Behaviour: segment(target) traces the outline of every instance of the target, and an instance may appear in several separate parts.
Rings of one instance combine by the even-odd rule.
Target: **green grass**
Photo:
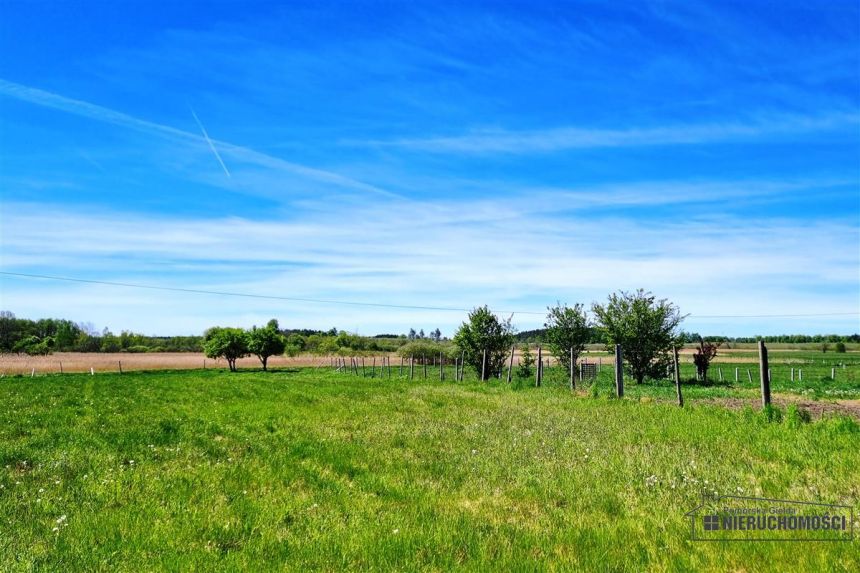
[[[860,516],[860,430],[854,420],[835,417],[812,423],[769,423],[761,413],[702,406],[680,409],[667,404],[571,396],[560,382],[538,389],[525,382],[517,385],[371,379],[308,369],[273,373],[195,371],[0,379],[0,571],[284,570],[603,570],[622,571],[783,570],[860,571],[860,543],[707,543],[690,541],[686,512],[698,504],[701,490],[848,505]]]

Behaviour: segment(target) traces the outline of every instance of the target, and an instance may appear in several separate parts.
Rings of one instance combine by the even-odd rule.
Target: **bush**
[[[517,372],[518,376],[526,378],[530,377],[532,374],[532,366],[534,366],[536,360],[534,356],[531,352],[527,343],[521,346],[521,357]]]
[[[619,344],[622,348],[622,354],[628,370],[637,383],[642,383],[646,377],[656,379],[663,378],[671,362],[670,353],[677,340],[676,329],[683,318],[675,305],[664,299],[658,300],[649,292],[640,289],[633,293],[622,292],[610,295],[605,305],[593,304],[592,309],[597,318],[600,329],[609,345]]]
[[[835,352],[840,353],[845,353],[846,351],[846,346],[844,342],[837,342],[835,345]]]
[[[422,364],[425,362],[432,363],[434,358],[441,352],[446,359],[453,361],[454,358],[459,358],[456,348],[431,341],[427,339],[417,339],[404,345],[397,349],[397,354],[407,360],[414,358],[415,362]]]
[[[513,329],[509,320],[502,320],[492,313],[486,305],[475,309],[469,313],[467,322],[462,323],[454,338],[455,343],[465,354],[465,361],[476,370],[479,376],[483,374],[482,379],[487,380],[499,376],[503,369],[507,357],[514,339]],[[486,362],[483,361],[486,352]]]
[[[139,345],[133,345],[135,346],[130,346],[124,350],[124,352],[131,353],[145,353],[150,350],[147,346]]]

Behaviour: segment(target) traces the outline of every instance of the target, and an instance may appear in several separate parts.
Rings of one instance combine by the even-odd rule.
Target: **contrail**
[[[189,106],[192,114],[210,148],[220,164],[228,178],[231,178],[231,174],[225,164],[201,122],[193,109]]]

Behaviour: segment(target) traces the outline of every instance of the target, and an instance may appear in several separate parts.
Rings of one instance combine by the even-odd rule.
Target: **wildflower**
[[[399,529],[394,529],[393,532],[393,534],[397,534],[399,533]]]

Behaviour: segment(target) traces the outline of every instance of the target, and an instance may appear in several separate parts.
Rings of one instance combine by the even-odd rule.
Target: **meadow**
[[[529,379],[516,379],[514,384],[446,381],[398,378],[396,366],[392,378],[354,376],[326,368],[278,369],[272,372],[203,370],[6,377],[0,380],[0,571],[281,570],[524,571],[563,570],[637,571],[780,570],[857,571],[860,567],[860,543],[708,543],[692,541],[686,512],[698,504],[702,491],[851,505],[860,517],[860,427],[854,418],[830,414],[810,423],[791,409],[779,420],[751,408],[729,409],[703,401],[721,392],[750,392],[754,386],[686,386],[691,403],[683,409],[661,400],[664,384],[629,386],[627,399],[611,399],[605,371],[596,385],[571,396],[561,372],[549,370],[545,386],[536,389]],[[837,379],[833,384],[856,392],[857,384]]]

